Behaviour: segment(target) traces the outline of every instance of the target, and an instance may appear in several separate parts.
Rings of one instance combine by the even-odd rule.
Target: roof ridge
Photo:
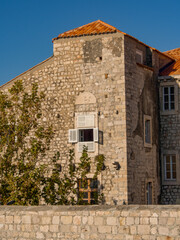
[[[105,26],[111,28],[113,30],[119,30],[117,28],[109,24],[104,22],[105,21],[99,20],[98,20],[94,22],[99,22]]]

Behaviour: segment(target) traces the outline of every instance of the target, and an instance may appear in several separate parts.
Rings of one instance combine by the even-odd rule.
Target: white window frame
[[[99,131],[98,128],[82,128],[84,129],[78,128],[80,129],[69,129],[69,142],[72,143],[78,143],[78,152],[82,152],[83,147],[82,146],[84,145],[88,147],[89,144],[93,144],[92,149],[88,149],[88,152],[95,152],[95,143],[98,142],[99,134],[98,135]],[[83,142],[84,141],[79,141],[79,131],[81,130],[85,130],[88,129],[93,129],[93,141]],[[74,134],[77,136],[73,139],[71,138],[72,134]]]
[[[164,166],[164,177],[165,181],[176,181],[177,179],[177,166],[176,155],[174,154],[165,154],[163,158],[165,159],[163,159],[164,161],[163,160]],[[170,178],[167,178],[167,173],[166,164],[167,156],[171,157],[170,158]],[[172,157],[175,157],[176,171],[176,178],[173,178],[173,168]]]
[[[162,91],[163,91],[162,93],[163,97],[162,95],[163,99],[163,111],[170,111],[175,110],[175,87],[172,85],[168,86],[163,86]],[[169,96],[168,97],[168,109],[165,109],[165,99],[164,101],[165,95]],[[171,101],[171,90],[172,86],[174,88],[174,92],[173,97],[174,95],[174,101]],[[166,87],[168,90],[168,94],[165,94],[164,91]],[[174,103],[174,108],[171,108],[171,103]]]
[[[179,85],[178,80],[174,80],[174,79],[168,81],[164,78],[160,77],[162,78],[159,78],[160,82],[159,94],[160,98],[160,111],[161,109],[160,113],[161,115],[165,115],[178,114],[179,97],[178,94],[179,96],[178,92],[179,90],[178,83]],[[164,110],[164,88],[166,87],[174,87],[174,109],[168,110]]]

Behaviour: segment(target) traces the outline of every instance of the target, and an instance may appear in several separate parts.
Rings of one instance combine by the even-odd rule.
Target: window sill
[[[139,63],[136,63],[137,65],[143,68],[147,69],[151,71],[153,71],[155,70],[151,67],[147,67],[149,66]]]
[[[178,110],[168,110],[164,111],[160,111],[160,115],[174,115],[178,114]]]
[[[144,141],[144,147],[148,148],[152,148],[152,143],[145,143]]]
[[[179,185],[177,181],[177,179],[175,180],[163,180],[162,185]]]

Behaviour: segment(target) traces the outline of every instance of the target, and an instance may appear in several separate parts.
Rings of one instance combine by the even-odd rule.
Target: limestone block
[[[51,233],[52,232],[58,232],[59,230],[59,226],[54,224],[55,225],[50,225],[49,229]]]
[[[111,227],[109,226],[98,226],[98,232],[103,234],[107,233],[111,233]]]
[[[103,217],[95,217],[94,220],[94,224],[100,226],[98,225],[103,225],[104,221]]]
[[[138,234],[143,235],[150,234],[150,226],[146,225],[138,225]]]
[[[78,225],[82,224],[81,223],[81,216],[76,216],[74,217],[73,218],[73,224]]]
[[[50,224],[51,222],[51,217],[46,216],[42,216],[41,222],[43,223],[41,224]]]
[[[59,216],[53,216],[52,219],[52,224],[59,224],[60,221]]]
[[[158,228],[158,232],[160,235],[164,235],[168,236],[169,234],[169,229],[167,227],[163,226],[159,226]]]
[[[61,223],[64,224],[71,224],[72,222],[72,216],[61,216]]]

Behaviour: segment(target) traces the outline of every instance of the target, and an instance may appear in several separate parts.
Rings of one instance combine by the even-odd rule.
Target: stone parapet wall
[[[180,240],[180,206],[176,205],[177,206],[143,206],[133,205],[131,206],[75,206],[71,207],[61,206],[44,206],[34,207],[12,206],[0,206],[0,239],[5,240],[21,240],[30,239],[28,240],[39,239],[54,240],[61,239],[66,240],[79,239],[99,239],[138,240],[142,239],[147,240]]]

